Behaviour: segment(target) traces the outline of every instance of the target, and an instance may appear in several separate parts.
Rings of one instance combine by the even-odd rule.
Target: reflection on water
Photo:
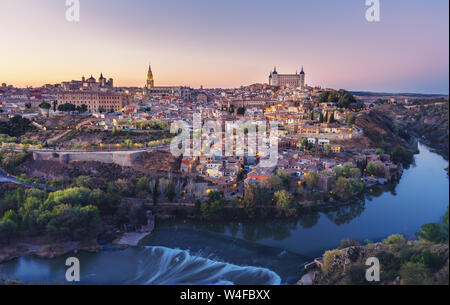
[[[342,239],[353,238],[362,241],[366,239],[378,241],[393,233],[400,233],[412,238],[421,225],[428,222],[439,222],[444,213],[449,202],[449,187],[448,176],[444,170],[449,164],[442,157],[432,152],[425,146],[419,145],[420,154],[416,156],[415,164],[405,171],[398,184],[393,184],[380,188],[372,188],[364,200],[357,200],[351,205],[339,207],[327,212],[303,215],[295,220],[258,220],[209,224],[205,223],[183,223],[179,221],[162,223],[163,227],[177,225],[184,227],[192,227],[197,229],[217,232],[260,244],[288,250],[296,253],[313,257],[322,254],[324,250],[337,247]]]
[[[354,238],[360,240],[368,239],[376,241],[394,233],[402,233],[410,237],[426,222],[439,222],[449,203],[449,182],[444,168],[448,167],[448,163],[438,155],[430,152],[426,147],[420,145],[415,165],[405,171],[401,181],[396,185],[388,185],[388,191],[375,189],[363,200],[323,213],[315,213],[301,216],[297,219],[273,220],[256,220],[241,222],[229,222],[215,223],[172,221],[159,222],[153,235],[145,241],[145,247],[122,250],[106,249],[98,254],[80,253],[82,283],[107,284],[173,284],[194,283],[263,284],[296,283],[304,263],[321,254],[325,250],[337,247],[342,239]],[[4,277],[35,283],[42,282],[52,283],[64,280],[66,257],[44,260],[33,257],[26,257],[0,265],[0,274]]]

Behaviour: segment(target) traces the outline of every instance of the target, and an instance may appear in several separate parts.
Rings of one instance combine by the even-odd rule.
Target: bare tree
[[[149,185],[149,189],[151,196],[152,194],[152,199],[155,204],[155,201],[157,193],[157,183],[155,179],[154,179],[150,181]]]

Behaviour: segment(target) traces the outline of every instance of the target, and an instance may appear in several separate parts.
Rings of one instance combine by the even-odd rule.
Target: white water
[[[242,285],[249,284],[272,285],[279,285],[282,279],[275,273],[267,269],[248,266],[239,266],[223,262],[216,261],[193,255],[186,251],[161,247],[145,247],[145,251],[142,251],[137,263],[139,267],[135,278],[125,283],[128,284],[157,284],[161,285],[180,284],[206,284],[213,285],[218,284],[227,285],[231,284]]]

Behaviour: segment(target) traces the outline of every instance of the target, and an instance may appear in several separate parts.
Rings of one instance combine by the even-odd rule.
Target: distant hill
[[[351,91],[352,94],[359,97],[399,97],[420,98],[436,98],[441,97],[448,98],[449,96],[450,95],[440,94],[431,94],[409,93],[389,93],[379,92],[357,91]]]

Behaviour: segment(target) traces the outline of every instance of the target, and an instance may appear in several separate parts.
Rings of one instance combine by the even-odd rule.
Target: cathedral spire
[[[147,89],[149,89],[153,87],[154,87],[154,79],[151,67],[151,64],[149,64],[149,67],[147,75]]]

